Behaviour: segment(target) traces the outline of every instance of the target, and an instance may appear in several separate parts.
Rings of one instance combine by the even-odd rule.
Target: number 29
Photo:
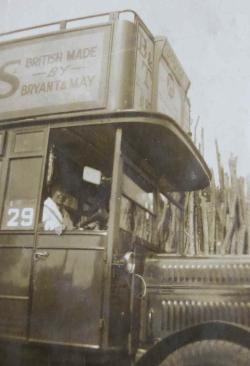
[[[34,211],[34,209],[32,208],[9,208],[8,211],[8,215],[9,219],[7,222],[7,227],[31,227],[33,223]]]

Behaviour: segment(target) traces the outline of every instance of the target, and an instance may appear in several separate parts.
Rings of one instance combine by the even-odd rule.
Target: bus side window
[[[42,158],[38,157],[33,157],[29,158],[10,159],[8,176],[6,184],[6,192],[1,227],[2,230],[30,230],[34,228],[37,201],[39,185],[40,182]]]

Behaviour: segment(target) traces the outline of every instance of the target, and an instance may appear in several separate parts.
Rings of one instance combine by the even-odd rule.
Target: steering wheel
[[[84,228],[85,227],[90,224],[94,222],[96,222],[100,225],[100,229],[105,228],[107,224],[108,218],[108,213],[106,209],[102,208],[97,208],[91,216],[87,217],[85,221],[80,224],[80,227]]]

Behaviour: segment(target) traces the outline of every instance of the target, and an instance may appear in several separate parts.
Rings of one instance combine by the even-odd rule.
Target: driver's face
[[[60,190],[56,190],[53,195],[52,197],[54,201],[57,205],[62,205],[64,201],[65,197],[64,193],[61,191]]]

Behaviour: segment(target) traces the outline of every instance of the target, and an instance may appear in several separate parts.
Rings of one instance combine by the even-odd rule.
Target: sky
[[[42,0],[0,0],[0,32],[5,32],[16,29],[63,19],[71,18],[124,9],[133,9],[139,14],[153,34],[166,36],[183,66],[191,82],[191,86],[188,95],[191,102],[191,116],[194,127],[198,120],[197,139],[204,127],[205,143],[205,157],[211,169],[216,170],[215,138],[219,144],[223,162],[226,168],[230,153],[238,157],[238,174],[244,176],[250,175],[250,61],[250,0],[119,0]]]

